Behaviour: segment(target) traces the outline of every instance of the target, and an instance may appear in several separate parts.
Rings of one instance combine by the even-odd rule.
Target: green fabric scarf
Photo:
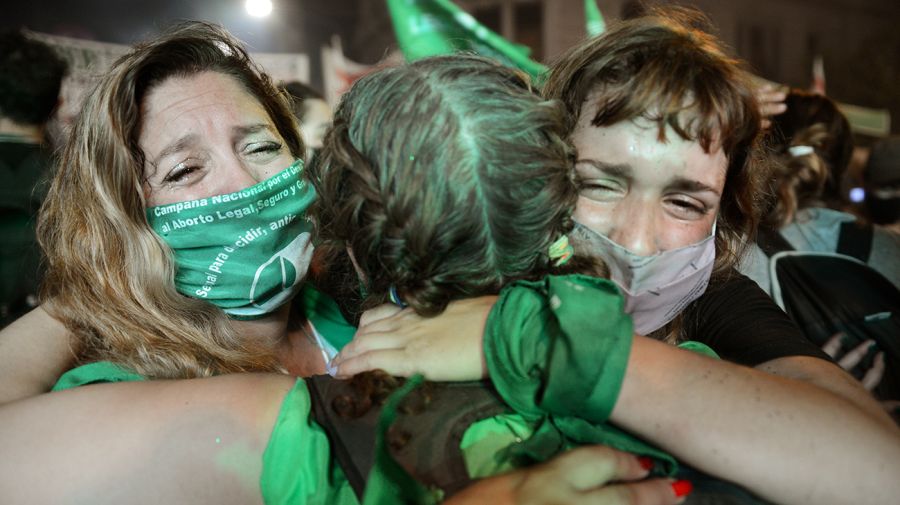
[[[149,225],[173,250],[176,267],[175,284],[178,291],[186,296],[205,300],[222,308],[231,318],[252,319],[264,316],[290,300],[301,288],[311,257],[313,248],[310,238],[311,226],[304,213],[316,196],[313,188],[301,177],[302,161],[298,160],[288,168],[257,184],[233,193],[148,208],[146,212]]]

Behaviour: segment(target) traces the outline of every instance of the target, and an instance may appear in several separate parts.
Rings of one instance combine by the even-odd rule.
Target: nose
[[[658,233],[655,216],[653,212],[644,207],[634,205],[618,207],[613,217],[613,224],[608,235],[609,239],[633,253],[640,256],[650,256],[659,252],[658,241]]]

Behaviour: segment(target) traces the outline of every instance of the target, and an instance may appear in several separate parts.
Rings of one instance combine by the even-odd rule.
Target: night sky
[[[34,31],[100,41],[130,44],[148,37],[176,20],[191,19],[207,20],[221,24],[246,43],[252,52],[282,52],[307,53],[310,57],[313,83],[319,81],[319,49],[334,32],[348,38],[353,28],[357,0],[273,0],[274,8],[272,15],[267,18],[252,18],[246,13],[243,0],[27,0],[19,2],[4,2],[4,12],[0,19],[0,28],[6,29],[23,27]]]

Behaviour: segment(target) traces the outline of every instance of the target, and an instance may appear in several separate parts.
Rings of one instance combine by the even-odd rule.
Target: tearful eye
[[[275,142],[261,142],[249,144],[245,147],[244,152],[249,155],[268,154],[276,153],[280,152],[282,145]]]
[[[615,181],[604,179],[581,179],[579,182],[580,194],[587,198],[600,201],[614,199],[620,196],[627,191],[623,185]]]
[[[677,217],[685,219],[695,219],[706,215],[709,211],[709,207],[703,203],[698,201],[682,199],[671,199],[667,202],[671,210]]]
[[[164,183],[175,183],[183,181],[187,177],[201,168],[199,165],[190,165],[182,163],[175,167],[172,171],[169,172],[163,180]]]

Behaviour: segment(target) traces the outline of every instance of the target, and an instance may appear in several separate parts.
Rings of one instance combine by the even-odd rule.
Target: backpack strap
[[[769,258],[780,252],[796,250],[777,230],[762,226],[758,229],[756,241],[758,245]]]
[[[333,407],[333,403],[340,398],[355,394],[346,381],[340,381],[325,374],[304,379],[310,392],[312,417],[327,434],[333,456],[343,471],[348,482],[361,503],[369,471],[373,467],[378,414],[381,409],[373,408],[360,417],[351,419],[339,415]]]
[[[871,252],[873,237],[873,228],[871,224],[865,224],[854,221],[848,221],[841,224],[836,252],[842,254],[856,258],[867,264]]]
[[[390,428],[391,432],[409,441],[403,445],[391,445],[390,452],[396,461],[421,483],[430,488],[437,488],[443,490],[445,498],[451,496],[471,483],[460,444],[467,429],[477,421],[502,414],[512,413],[511,409],[505,404],[490,382],[430,383],[429,387],[419,386],[403,402],[414,405],[426,405],[425,409],[401,409],[397,418]]]

